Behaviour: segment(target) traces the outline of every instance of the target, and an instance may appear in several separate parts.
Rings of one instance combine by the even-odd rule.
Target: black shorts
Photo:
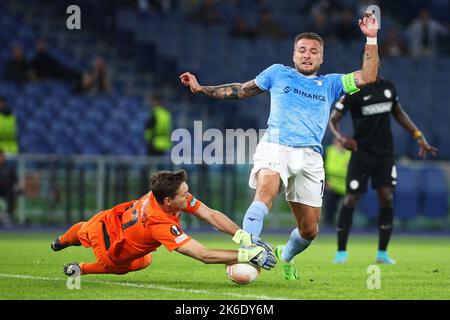
[[[373,154],[360,150],[352,153],[348,168],[346,183],[347,193],[363,193],[367,192],[368,177],[371,177],[372,184],[372,188],[376,189],[384,187],[388,187],[395,188],[397,176],[395,164],[395,160],[393,155],[389,155],[382,157],[373,155]]]

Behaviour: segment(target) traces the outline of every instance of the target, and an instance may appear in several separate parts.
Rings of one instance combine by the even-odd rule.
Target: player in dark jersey
[[[362,194],[367,191],[368,177],[372,178],[372,188],[377,190],[380,208],[379,221],[379,245],[376,259],[377,263],[395,264],[386,251],[392,231],[393,217],[393,191],[396,184],[396,175],[393,141],[390,125],[390,115],[392,114],[398,123],[410,132],[419,145],[419,156],[423,158],[429,153],[436,155],[437,149],[428,144],[424,136],[400,105],[396,89],[391,81],[380,78],[375,82],[363,88],[358,92],[352,95],[346,94],[336,103],[330,119],[330,128],[336,138],[341,141],[346,149],[351,150],[352,154],[348,168],[346,195],[338,217],[337,233],[338,241],[338,251],[334,263],[346,263],[348,255],[346,248],[354,210]],[[354,131],[353,138],[344,135],[339,128],[339,123],[347,111],[351,112]]]

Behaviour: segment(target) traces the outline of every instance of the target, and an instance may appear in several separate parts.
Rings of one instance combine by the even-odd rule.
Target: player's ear
[[[173,199],[169,198],[171,197],[165,197],[163,200],[163,205],[170,206],[172,202]]]

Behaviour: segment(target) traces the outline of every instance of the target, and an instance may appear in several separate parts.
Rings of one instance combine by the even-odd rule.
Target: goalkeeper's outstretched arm
[[[230,219],[224,214],[219,211],[210,208],[202,203],[195,213],[195,215],[208,223],[220,231],[230,235],[234,235],[240,228],[239,226]]]

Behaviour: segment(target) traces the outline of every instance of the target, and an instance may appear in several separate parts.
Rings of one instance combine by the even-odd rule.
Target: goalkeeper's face
[[[187,201],[189,197],[189,195],[188,190],[189,190],[188,186],[186,182],[183,182],[178,189],[176,194],[174,198],[172,198],[170,202],[170,206],[173,211],[177,211],[186,209],[187,205]]]
[[[312,75],[316,74],[320,67],[323,62],[323,48],[319,41],[310,39],[299,39],[295,45],[293,59],[294,64],[297,71],[304,75]]]

